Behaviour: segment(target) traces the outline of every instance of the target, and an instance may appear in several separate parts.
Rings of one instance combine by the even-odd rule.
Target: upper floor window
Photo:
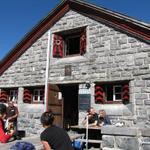
[[[128,103],[129,101],[129,86],[128,82],[120,82],[116,83],[103,84],[97,83],[95,86],[95,102],[98,103],[114,103],[119,102]]]
[[[86,29],[84,28],[77,28],[79,29],[70,30],[58,33],[56,33],[54,34],[53,47],[53,57],[57,58],[68,57],[66,56],[77,55],[81,55],[85,54],[86,50]]]

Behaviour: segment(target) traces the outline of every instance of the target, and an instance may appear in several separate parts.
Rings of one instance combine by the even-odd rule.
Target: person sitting
[[[111,125],[111,122],[108,116],[107,114],[106,116],[106,111],[104,110],[99,110],[98,123],[99,126],[110,125]]]
[[[53,149],[56,150],[73,150],[72,144],[70,139],[69,136],[65,130],[57,126],[53,125],[54,117],[54,113],[53,115],[52,111],[47,111],[49,112],[44,112],[41,117],[41,122],[43,126],[46,129],[41,133],[40,138],[44,148],[44,150],[49,150]]]
[[[87,115],[84,119],[82,123],[84,125],[86,125],[87,121],[87,116],[88,118],[88,125],[91,126],[96,126],[98,122],[98,115],[95,111],[93,107],[90,107],[87,112]]]
[[[0,142],[3,143],[7,143],[9,139],[13,136],[14,132],[13,130],[9,130],[9,132],[5,132],[4,127],[4,119],[6,115],[6,106],[5,105],[1,103],[0,106]]]

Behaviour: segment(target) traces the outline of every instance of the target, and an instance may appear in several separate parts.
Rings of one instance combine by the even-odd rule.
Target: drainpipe
[[[47,109],[48,99],[48,83],[49,73],[50,65],[49,67],[50,63],[50,58],[51,54],[50,51],[51,53],[51,48],[50,44],[51,40],[51,32],[49,29],[48,33],[48,37],[47,52],[47,57],[46,66],[45,81],[45,91],[44,106],[44,111],[48,110]]]

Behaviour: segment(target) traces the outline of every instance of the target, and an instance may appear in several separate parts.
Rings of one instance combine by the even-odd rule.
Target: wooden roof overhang
[[[41,21],[30,31],[25,36],[4,58],[0,63],[0,75],[2,75],[5,70],[16,60],[41,36],[52,26],[67,12],[71,10],[75,11],[83,15],[91,18],[105,24],[121,31],[129,34],[149,44],[150,44],[150,25],[136,20],[126,16],[109,10],[104,8],[95,6],[96,5],[89,4],[79,0],[63,0],[57,7],[50,12],[48,16]]]

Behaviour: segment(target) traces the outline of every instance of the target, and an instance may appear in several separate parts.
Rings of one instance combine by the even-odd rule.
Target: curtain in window
[[[83,55],[85,54],[86,50],[86,30],[85,30],[81,33],[80,42],[80,54]]]
[[[32,94],[30,90],[26,89],[24,89],[23,100],[25,103],[31,103],[32,99]]]
[[[104,103],[104,94],[105,94],[102,86],[95,86],[95,102],[98,103]]]
[[[123,85],[122,90],[122,101],[125,103],[129,102],[129,86],[130,85],[127,84]]]
[[[61,36],[54,34],[53,48],[53,57],[58,58],[62,58],[63,56],[63,47],[64,49],[63,38]]]
[[[7,91],[6,91],[2,89],[1,88],[0,97],[0,101],[3,102],[7,102],[8,100],[8,95]]]

